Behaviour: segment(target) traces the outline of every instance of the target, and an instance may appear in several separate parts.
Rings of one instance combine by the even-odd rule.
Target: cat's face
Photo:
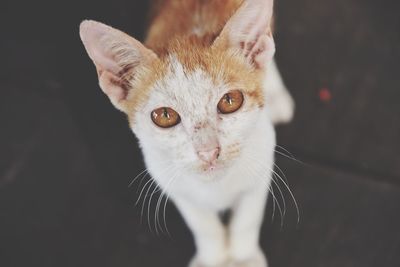
[[[209,178],[228,168],[239,157],[252,129],[256,124],[264,102],[261,86],[261,75],[248,64],[230,52],[214,51],[210,49],[202,51],[192,51],[192,53],[201,53],[199,62],[194,62],[173,53],[168,55],[164,60],[163,64],[159,64],[154,68],[164,68],[151,70],[157,78],[150,85],[146,82],[147,89],[142,89],[148,92],[143,103],[135,103],[136,107],[129,105],[125,111],[128,115],[133,130],[139,139],[142,147],[158,156],[156,160],[162,160],[181,169]],[[196,58],[193,54],[189,58]]]
[[[114,106],[128,115],[130,124],[140,141],[146,161],[160,161],[202,176],[222,171],[231,165],[240,155],[264,105],[261,81],[261,75],[273,57],[275,50],[271,27],[273,1],[254,0],[244,2],[226,24],[216,38],[207,43],[201,37],[198,43],[190,36],[182,35],[182,40],[168,41],[167,47],[162,47],[162,51],[153,51],[135,39],[120,31],[95,21],[84,21],[80,27],[80,36],[90,57],[96,66],[100,86]]]

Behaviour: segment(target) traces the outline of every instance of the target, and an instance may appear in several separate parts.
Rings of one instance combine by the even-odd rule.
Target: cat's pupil
[[[225,101],[230,105],[232,105],[232,101],[233,103],[232,99],[229,94],[226,94],[225,97]]]
[[[163,116],[168,119],[169,119],[170,116],[166,107],[165,109],[164,107],[163,112]]]

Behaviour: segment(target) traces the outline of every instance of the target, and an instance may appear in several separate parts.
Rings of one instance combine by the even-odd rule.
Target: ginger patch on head
[[[264,105],[264,97],[262,89],[262,80],[264,73],[262,70],[256,68],[247,62],[245,58],[241,56],[237,50],[231,49],[227,50],[204,43],[202,38],[194,37],[190,38],[179,38],[171,42],[164,52],[165,54],[160,60],[167,61],[171,59],[171,54],[183,67],[185,73],[190,74],[197,70],[201,70],[208,74],[216,84],[223,83],[230,87],[230,91],[239,90],[245,95],[246,100],[250,102],[251,106],[256,106],[262,108]]]

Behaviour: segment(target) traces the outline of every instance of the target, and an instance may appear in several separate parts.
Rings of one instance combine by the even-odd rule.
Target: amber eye
[[[164,128],[169,128],[174,126],[180,123],[180,117],[178,113],[174,110],[170,108],[166,107],[162,107],[152,111],[151,114],[152,121],[158,126]]]
[[[227,114],[235,112],[242,106],[244,98],[242,92],[238,90],[233,90],[224,95],[219,102],[217,108],[218,106],[218,111],[223,114]]]

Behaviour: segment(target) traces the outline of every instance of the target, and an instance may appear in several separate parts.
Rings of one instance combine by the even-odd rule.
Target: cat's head
[[[245,143],[258,121],[259,115],[264,106],[264,98],[262,84],[265,68],[272,59],[275,49],[271,31],[272,1],[255,0],[244,3],[228,22],[218,37],[210,45],[195,37],[172,41],[162,54],[157,54],[133,38],[122,32],[100,23],[92,21],[82,21],[80,32],[82,40],[90,57],[96,65],[100,86],[110,99],[115,107],[127,114],[132,129],[137,136],[143,149],[147,161],[163,161],[187,171],[208,177],[232,165],[241,154]]]

